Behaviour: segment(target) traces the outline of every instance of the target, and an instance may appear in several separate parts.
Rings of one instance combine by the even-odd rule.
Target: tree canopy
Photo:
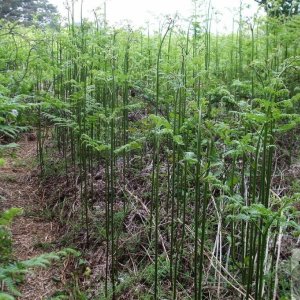
[[[14,22],[16,21],[24,24],[25,25],[30,25],[35,19],[40,23],[49,23],[57,14],[57,10],[55,6],[48,2],[48,0],[0,0],[0,19],[5,19],[5,20]]]
[[[269,15],[273,17],[285,16],[289,16],[299,14],[300,12],[299,7],[300,9],[300,0],[254,0],[264,7],[268,14]]]

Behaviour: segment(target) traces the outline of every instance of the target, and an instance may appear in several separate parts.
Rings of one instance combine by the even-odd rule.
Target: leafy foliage
[[[300,13],[300,1],[298,0],[283,0],[279,1],[271,0],[254,0],[257,2],[261,5],[263,5],[268,14],[273,17],[278,17],[283,15],[286,16],[290,16],[295,15]]]
[[[57,252],[47,253],[27,260],[14,262],[12,259],[12,242],[9,227],[16,216],[22,214],[22,209],[18,208],[11,208],[3,212],[0,216],[0,279],[2,290],[8,291],[10,293],[0,291],[0,299],[6,300],[15,299],[15,296],[21,296],[21,294],[17,288],[17,284],[24,279],[24,277],[31,269],[39,267],[46,268],[54,261],[58,261],[69,256],[73,256],[77,257],[81,254],[79,252],[69,248],[67,248]]]
[[[0,216],[0,265],[2,265],[7,262],[11,260],[12,250],[12,243],[10,231],[8,230],[8,226],[10,225],[14,218],[22,213],[22,210],[18,208],[11,208],[8,210],[3,212]]]
[[[95,24],[82,20],[80,27],[72,20],[58,31],[48,28],[44,31],[3,24],[4,46],[0,45],[0,69],[6,71],[0,79],[1,104],[4,108],[0,123],[3,136],[15,137],[23,125],[34,125],[37,131],[37,147],[42,176],[48,176],[47,167],[60,168],[59,175],[65,174],[68,186],[59,207],[73,206],[65,222],[64,211],[60,213],[70,232],[79,230],[80,243],[87,247],[100,247],[105,254],[105,273],[93,275],[93,265],[87,267],[82,275],[99,286],[101,299],[118,298],[121,294],[127,298],[205,299],[241,298],[250,299],[279,298],[282,292],[276,276],[281,257],[281,239],[284,234],[293,243],[299,232],[297,207],[298,201],[292,192],[293,171],[290,164],[297,162],[299,147],[297,136],[299,132],[299,17],[289,1],[265,1],[269,16],[246,19],[240,10],[238,31],[223,35],[211,33],[210,21],[214,16],[208,5],[206,18],[199,17],[198,2],[194,0],[195,12],[187,32],[168,18],[157,33],[146,35],[140,30],[110,28],[96,17]],[[48,258],[42,257],[27,264],[47,266]],[[49,144],[57,148],[56,161],[49,157]],[[11,113],[14,108],[21,114],[15,118]],[[89,298],[100,298],[95,290]],[[15,51],[15,42],[21,46]]]
[[[16,21],[21,23],[25,25],[31,25],[34,21],[35,17],[38,24],[43,24],[50,23],[57,14],[57,10],[55,6],[50,3],[46,0],[40,0],[36,1],[30,0],[29,1],[23,0],[15,0],[11,1],[5,0],[0,0],[0,19],[4,19],[12,22]]]

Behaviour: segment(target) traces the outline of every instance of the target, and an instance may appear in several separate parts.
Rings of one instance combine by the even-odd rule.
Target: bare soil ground
[[[38,185],[37,174],[37,170],[33,169],[33,163],[36,153],[36,141],[28,141],[25,136],[19,144],[20,146],[12,155],[6,158],[4,167],[0,167],[0,211],[13,207],[18,207],[23,209],[23,215],[17,218],[12,225],[12,229],[14,256],[17,260],[25,260],[41,254],[55,250],[58,236],[58,225],[45,214],[45,200],[42,192]],[[19,289],[23,296],[18,299],[28,300],[49,299],[57,291],[62,289],[65,283],[64,266],[60,263],[46,269],[39,268],[27,275],[25,282],[20,285]]]

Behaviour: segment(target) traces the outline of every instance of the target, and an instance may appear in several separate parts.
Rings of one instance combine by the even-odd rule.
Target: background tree
[[[272,1],[264,0],[254,0],[257,2],[261,5],[264,6],[265,10],[267,11],[269,16],[275,17],[284,16],[288,16],[295,15],[300,13],[299,6],[300,8],[300,0],[270,0]]]
[[[28,25],[32,24],[35,19],[39,23],[46,24],[51,22],[58,14],[56,7],[48,2],[48,0],[0,0],[0,19],[5,19],[5,20],[14,22],[17,21],[24,24],[24,25]]]

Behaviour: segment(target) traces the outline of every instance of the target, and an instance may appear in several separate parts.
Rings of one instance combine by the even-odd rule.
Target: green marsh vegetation
[[[297,183],[299,153],[300,49],[300,15],[254,17],[250,19],[243,16],[245,8],[241,5],[232,34],[216,34],[210,29],[213,12],[209,2],[201,6],[195,0],[195,12],[184,26],[178,19],[165,18],[157,32],[134,30],[128,26],[113,28],[108,26],[103,16],[95,14],[95,21],[75,23],[71,5],[68,24],[52,28],[23,27],[5,22],[1,22],[0,67],[0,133],[4,140],[15,137],[24,126],[30,126],[37,131],[37,148],[41,180],[54,182],[59,177],[60,196],[54,206],[66,231],[65,242],[80,247],[85,253],[90,272],[80,275],[83,291],[92,299],[289,299],[288,276],[282,276],[281,265],[289,256],[288,244],[299,248],[299,205]],[[11,121],[9,115],[12,109],[19,109],[18,120]],[[51,170],[55,165],[59,169],[54,175]]]

